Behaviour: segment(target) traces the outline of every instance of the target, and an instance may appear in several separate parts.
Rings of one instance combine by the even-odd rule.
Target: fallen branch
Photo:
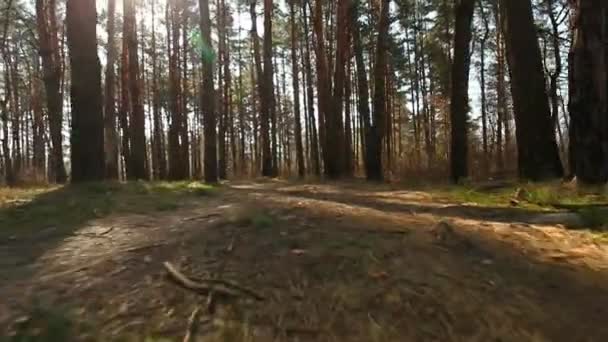
[[[198,330],[198,323],[200,316],[201,307],[202,306],[198,305],[197,306],[193,311],[190,316],[188,321],[188,325],[186,333],[184,337],[183,342],[188,342],[195,341]]]
[[[83,236],[95,238],[101,238],[108,234],[116,228],[113,226],[108,229],[99,233],[76,233],[73,235],[79,236]]]
[[[244,294],[261,301],[265,298],[251,290],[245,289],[230,282],[216,279],[195,281],[182,274],[174,265],[169,262],[164,262],[163,265],[172,279],[181,286],[192,291],[208,293],[211,292],[222,295],[233,297],[239,297]]]

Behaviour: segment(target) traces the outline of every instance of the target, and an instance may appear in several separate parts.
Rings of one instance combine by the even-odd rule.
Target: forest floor
[[[495,188],[410,187],[395,185],[370,185],[362,182],[332,183],[268,181],[232,182],[213,188],[194,183],[156,183],[96,184],[38,189],[0,190],[0,337],[0,341],[178,341],[188,334],[213,341],[608,341],[608,234],[604,233],[603,195],[579,194],[558,185],[517,191],[518,185]],[[215,280],[214,294],[189,290],[168,276],[165,261],[198,285]],[[575,219],[563,210],[577,211]]]

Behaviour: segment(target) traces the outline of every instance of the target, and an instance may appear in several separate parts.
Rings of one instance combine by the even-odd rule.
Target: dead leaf
[[[290,252],[295,255],[303,255],[307,253],[307,250],[301,249],[292,249]]]

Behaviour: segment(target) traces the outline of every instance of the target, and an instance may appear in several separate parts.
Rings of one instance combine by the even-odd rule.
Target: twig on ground
[[[182,222],[185,222],[194,221],[212,218],[221,216],[221,214],[217,213],[211,213],[207,214],[198,216],[190,217],[182,219]]]
[[[183,274],[172,264],[169,262],[164,262],[163,265],[173,280],[183,287],[192,291],[208,293],[212,292],[223,295],[233,297],[239,297],[243,295],[246,295],[258,300],[263,300],[264,297],[250,290],[245,289],[230,282],[224,280],[214,279],[206,279],[198,281],[194,281]]]
[[[115,229],[115,226],[113,226],[108,229],[102,232],[97,234],[99,236],[107,235],[109,233]]]
[[[124,250],[124,252],[135,252],[152,248],[160,247],[165,245],[168,243],[156,243],[148,245],[134,247]]]
[[[191,314],[188,321],[188,325],[186,333],[184,337],[183,342],[188,342],[195,341],[198,330],[198,323],[200,316],[201,306],[199,305],[198,304]]]
[[[100,233],[74,233],[73,235],[79,236],[83,236],[95,238],[102,238],[107,236],[104,236],[108,234],[116,228],[113,226],[108,229],[103,231]]]

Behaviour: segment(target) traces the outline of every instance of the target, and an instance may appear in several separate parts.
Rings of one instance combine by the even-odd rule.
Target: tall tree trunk
[[[451,142],[450,146],[451,178],[455,184],[462,178],[468,177],[468,157],[467,120],[469,108],[468,101],[469,74],[470,64],[470,41],[472,36],[471,25],[474,12],[475,0],[462,0],[456,7],[456,23],[454,39],[454,56],[452,68],[451,105],[450,103],[451,123]]]
[[[272,156],[268,156],[271,158],[271,176],[275,177],[278,176],[277,150],[276,117],[277,119],[276,107],[276,103],[274,91],[274,68],[272,58],[273,54],[272,31],[273,0],[264,0],[264,37],[263,46],[264,68],[264,85],[267,105],[272,123]]]
[[[115,0],[108,0],[108,15],[107,32],[108,36],[107,51],[107,57],[105,75],[105,90],[104,135],[104,144],[106,160],[105,173],[107,178],[115,180],[119,178],[118,153],[118,137],[116,127],[115,87],[116,83],[115,78],[115,65],[116,55],[115,32]]]
[[[213,78],[213,58],[208,54],[203,53],[202,59],[203,65],[203,75],[201,103],[201,108],[203,113],[204,135],[204,175],[206,183],[218,183],[217,147],[216,143],[217,139],[216,125],[215,96]],[[205,51],[212,51],[211,36],[211,25],[209,9],[209,0],[199,0],[200,22],[200,27]]]
[[[63,103],[60,85],[61,79],[61,58],[59,51],[57,34],[56,9],[56,5],[55,0],[36,0],[37,26],[39,37],[39,51],[42,61],[49,125],[49,129],[51,140],[51,152],[50,161],[52,173],[54,177],[53,181],[64,184],[67,180],[67,175],[64,163],[63,154],[63,141],[62,128],[63,124],[62,101]]]
[[[296,152],[296,156],[298,171],[298,175],[301,179],[306,175],[305,167],[302,137],[301,115],[300,110],[299,66],[299,63],[297,53],[298,30],[297,28],[295,10],[295,1],[291,0],[289,3],[290,10],[291,32],[291,53],[292,73],[293,91],[294,97],[293,101],[294,109],[295,131]]]
[[[182,122],[181,90],[180,57],[180,34],[179,5],[178,1],[172,1],[167,4],[168,8],[167,23],[167,34],[169,54],[169,78],[170,118],[168,134],[169,179],[174,180],[184,179],[184,170],[182,148],[180,137]]]
[[[323,20],[323,0],[315,0],[313,19],[313,26],[315,41],[316,62],[317,70],[318,106],[319,114],[320,138],[325,168],[325,175],[331,178],[339,178],[341,172],[340,168],[341,164],[337,155],[335,155],[336,151],[333,147],[334,141],[329,142],[328,136],[334,133],[331,126],[333,122],[330,117],[331,104],[331,90],[329,73],[325,43],[325,38]]]
[[[37,55],[33,58],[34,62],[34,72],[31,76],[32,88],[32,106],[33,118],[32,122],[33,142],[32,141],[33,149],[33,165],[36,173],[36,177],[45,177],[46,173],[46,168],[44,136],[44,115],[42,105],[42,96],[41,85],[38,76],[40,73],[39,57]]]
[[[337,164],[336,177],[343,176],[346,169],[346,155],[352,152],[346,150],[344,126],[343,120],[344,102],[344,87],[346,75],[345,70],[349,58],[350,42],[350,38],[349,25],[351,0],[339,0],[337,3],[336,61],[335,65],[333,95],[333,108],[326,118],[327,126],[329,130],[327,139],[332,141],[328,146],[329,152]]]
[[[504,171],[505,167],[505,155],[503,145],[503,124],[508,125],[507,118],[506,85],[505,79],[506,69],[505,60],[504,35],[502,30],[498,29],[496,32],[496,83],[497,109],[496,148],[496,167],[498,172]],[[497,27],[502,27],[504,18],[500,9],[498,1],[493,1],[493,8]]]
[[[72,117],[71,148],[72,182],[93,181],[104,179],[104,133],[101,92],[101,67],[97,52],[97,36],[96,32],[97,18],[95,0],[68,0],[66,14],[68,47],[70,54]]]
[[[218,47],[218,74],[219,106],[217,116],[218,114],[218,158],[219,178],[223,180],[227,178],[226,139],[226,131],[227,101],[226,97],[227,89],[225,85],[226,81],[225,70],[224,66],[226,59],[226,46],[224,16],[223,2],[220,0],[216,0],[217,15]]]
[[[304,63],[306,83],[307,88],[306,97],[309,121],[309,125],[311,129],[311,152],[312,168],[315,175],[320,177],[321,173],[321,170],[319,150],[319,143],[317,131],[317,121],[315,117],[314,96],[311,56],[310,49],[309,28],[307,10],[308,0],[304,0],[302,3],[302,12],[305,40],[304,44],[305,50]]]
[[[181,97],[180,108],[179,132],[181,147],[180,151],[181,171],[181,179],[190,179],[190,143],[188,119],[188,115],[189,111],[188,106],[189,93],[188,84],[188,51],[190,51],[188,41],[189,43],[188,14],[187,4],[184,0],[181,4],[182,6],[182,52],[181,56],[182,64],[181,90],[180,99]]]
[[[131,172],[130,179],[147,179],[146,167],[145,117],[141,94],[138,52],[138,41],[136,29],[135,7],[134,0],[123,0],[124,9],[124,30],[125,36],[123,37],[127,42],[128,58],[129,88],[131,107],[129,122],[129,131]]]
[[[124,163],[125,178],[130,178],[131,170],[131,162],[129,124],[129,114],[131,111],[131,104],[129,90],[129,79],[128,48],[127,41],[123,39],[120,68],[120,92],[121,96],[119,110],[119,118],[122,137],[121,143],[122,147],[122,152]]]
[[[511,75],[511,86],[515,116],[518,153],[518,171],[521,178],[535,181],[560,177],[564,174],[554,133],[543,71],[542,60],[535,27],[530,0],[501,0],[500,4],[505,16],[504,26],[507,54]]]
[[[480,42],[480,79],[481,101],[482,123],[482,137],[483,159],[483,172],[486,173],[489,171],[489,156],[488,133],[487,124],[488,120],[487,109],[486,80],[486,53],[487,41],[489,38],[490,31],[489,26],[489,21],[482,1],[478,2],[481,17],[484,25],[484,30]]]
[[[152,11],[152,94],[153,128],[152,160],[153,168],[153,178],[163,180],[167,177],[167,169],[165,151],[163,141],[163,124],[160,111],[160,98],[158,81],[160,76],[158,72],[158,53],[156,43],[155,18],[155,13],[156,1],[153,0],[151,5]]]
[[[570,143],[570,152],[573,163],[572,168],[576,176],[581,182],[597,184],[608,182],[608,49],[605,44],[608,39],[608,3],[601,0],[569,0],[574,12],[572,17],[573,39],[569,57],[569,81]]]
[[[374,116],[371,129],[371,133],[367,140],[370,151],[370,167],[368,171],[368,179],[377,180],[381,180],[384,178],[382,164],[382,151],[383,141],[386,132],[385,128],[387,115],[386,107],[386,81],[385,72],[387,64],[387,55],[389,47],[389,39],[388,35],[389,25],[389,8],[390,0],[382,0],[378,25],[378,34],[376,50],[374,78],[373,112]]]
[[[561,24],[554,12],[554,0],[547,0],[546,4],[547,6],[547,10],[551,24],[551,30],[552,34],[551,41],[553,50],[554,64],[554,69],[549,76],[549,95],[551,103],[551,107],[552,123],[558,134],[560,146],[564,152],[564,147],[561,125],[559,121],[559,98],[558,93],[559,83],[559,79],[562,73],[563,66],[562,65],[562,60],[560,44],[560,34],[559,29]]]
[[[270,111],[273,104],[268,95],[273,95],[274,91],[272,85],[272,72],[269,80],[264,69],[271,68],[272,61],[266,61],[266,51],[265,54],[265,65],[262,69],[259,41],[257,30],[256,0],[252,0],[250,6],[250,12],[252,23],[252,36],[254,47],[254,55],[257,78],[258,91],[260,99],[260,125],[262,145],[262,176],[269,177],[273,175],[273,168],[270,135]],[[271,58],[272,52],[271,40],[270,39],[269,51],[269,58]],[[265,37],[267,31],[265,29]]]
[[[357,74],[357,86],[358,96],[357,107],[362,123],[362,129],[364,133],[363,139],[364,145],[364,166],[368,180],[373,180],[382,179],[382,170],[378,170],[374,162],[374,154],[376,153],[372,147],[368,142],[372,138],[371,125],[371,118],[369,106],[369,86],[363,54],[363,48],[360,35],[360,30],[358,20],[358,16],[359,0],[356,1],[352,8],[351,30],[353,37],[353,44]]]
[[[352,87],[351,89],[352,81],[351,77],[352,71],[352,61],[350,56],[346,62],[346,78],[344,86],[344,132],[344,142],[345,146],[344,151],[344,175],[348,177],[352,177],[354,173],[353,154],[353,145],[351,119],[351,103]],[[351,49],[349,43],[348,49]]]

